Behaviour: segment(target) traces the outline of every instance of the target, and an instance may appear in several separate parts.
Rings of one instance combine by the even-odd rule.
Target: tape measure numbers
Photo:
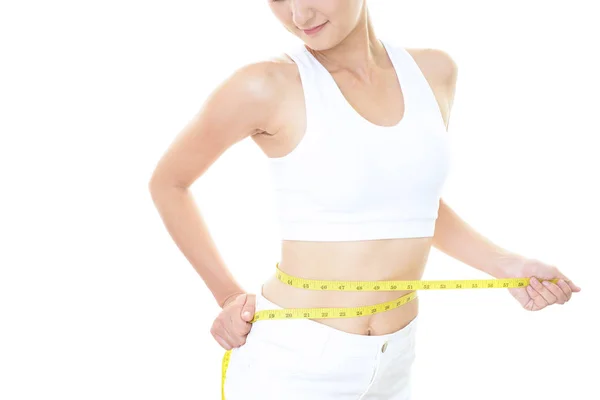
[[[401,280],[379,281],[345,281],[304,279],[287,274],[278,268],[280,263],[276,263],[276,276],[278,280],[291,286],[308,290],[347,291],[398,291],[415,290],[392,301],[371,305],[355,307],[327,308],[292,308],[257,311],[250,323],[263,320],[293,319],[306,318],[348,318],[361,316],[372,315],[399,307],[409,302],[417,297],[416,290],[486,289],[499,288],[503,289],[514,288],[523,288],[529,285],[530,278],[515,278],[472,280]],[[225,400],[224,389],[225,377],[231,354],[231,350],[227,350],[222,361],[222,383],[221,388],[222,400]],[[542,281],[546,280],[558,284],[558,279],[538,279]]]
[[[291,286],[312,290],[357,291],[390,291],[413,290],[457,289],[477,289],[500,288],[513,288],[524,287],[529,284],[529,278],[515,278],[495,279],[473,280],[408,280],[386,281],[338,281],[316,280],[305,279],[292,276],[279,269],[279,262],[276,265],[276,275],[279,280]],[[551,279],[552,283],[557,283],[559,279]]]

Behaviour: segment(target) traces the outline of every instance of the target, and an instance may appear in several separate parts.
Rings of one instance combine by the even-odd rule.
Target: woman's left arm
[[[556,266],[547,264],[535,259],[531,259],[503,248],[495,244],[476,231],[456,214],[441,198],[432,246],[446,254],[470,266],[497,278],[510,278],[525,277],[530,278],[530,284],[523,288],[512,288],[508,290],[526,310],[536,311],[552,304],[563,304],[571,299],[572,292],[579,292],[581,289],[560,272]],[[558,285],[548,281],[555,278],[559,278]]]

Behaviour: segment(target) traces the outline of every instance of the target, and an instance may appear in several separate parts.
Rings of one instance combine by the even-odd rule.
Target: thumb
[[[255,312],[255,295],[253,294],[246,294],[242,308],[241,313],[242,318],[246,321],[250,321],[253,317]]]
[[[573,292],[580,292],[581,290],[581,288],[573,283],[574,282],[570,281],[568,283],[571,288]]]
[[[581,288],[569,279],[569,278],[562,274],[560,274],[559,277],[563,279],[571,289],[574,292],[580,292],[581,290]]]

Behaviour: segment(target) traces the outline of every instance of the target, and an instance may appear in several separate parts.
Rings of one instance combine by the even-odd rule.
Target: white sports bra
[[[307,128],[299,144],[285,156],[268,158],[282,240],[323,241],[344,241],[433,236],[442,189],[450,168],[450,154],[448,134],[438,105],[429,84],[411,55],[403,47],[387,45],[382,41],[393,64],[404,96],[405,112],[402,120],[396,126],[384,127],[370,122],[355,111],[345,98],[331,75],[304,46],[288,53],[298,66],[305,98]]]

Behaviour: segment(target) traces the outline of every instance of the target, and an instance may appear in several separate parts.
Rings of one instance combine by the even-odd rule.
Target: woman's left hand
[[[508,290],[511,294],[526,310],[533,311],[537,311],[553,304],[564,304],[570,300],[573,292],[578,292],[582,289],[576,285],[571,281],[554,266],[546,264],[538,260],[517,256],[513,256],[502,261],[502,274],[497,278],[530,278],[530,284],[523,288],[509,288]],[[549,281],[558,278],[559,280],[557,284]]]

